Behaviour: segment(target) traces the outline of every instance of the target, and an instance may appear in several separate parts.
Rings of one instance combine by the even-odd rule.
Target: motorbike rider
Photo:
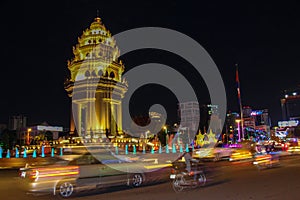
[[[183,156],[185,160],[186,168],[187,172],[189,172],[190,174],[191,170],[191,166],[192,156],[192,152],[188,151],[190,152],[185,152]]]
[[[185,151],[182,156],[184,158],[186,167],[185,169],[186,171],[182,173],[186,173],[190,174],[190,172],[194,171],[193,175],[192,177],[195,182],[198,178],[199,174],[203,173],[204,171],[204,164],[199,160],[192,157],[193,153],[193,149],[191,148],[189,148],[189,151]]]
[[[177,160],[173,163],[175,169],[172,179],[173,187],[176,192],[184,190],[184,188],[194,188],[198,186],[204,186],[206,182],[206,176],[202,167],[203,167],[203,163],[199,163],[198,159],[193,158],[193,152],[191,148],[190,147],[188,151],[186,148],[186,151],[182,152]],[[199,168],[199,165],[201,165],[201,168]]]
[[[193,162],[198,164],[199,162],[199,160],[197,160],[192,157],[193,153],[193,149],[191,148],[189,148],[189,151],[185,151],[182,156],[184,158],[185,162],[186,168],[185,168],[188,173],[190,173],[192,170],[192,164]]]

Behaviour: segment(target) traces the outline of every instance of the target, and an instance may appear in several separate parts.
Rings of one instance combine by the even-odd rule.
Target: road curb
[[[1,158],[0,161],[0,169],[17,169],[25,166],[27,162],[28,163],[34,163],[49,164],[54,163],[58,159],[54,157],[45,157],[43,158],[39,157],[35,158],[29,157],[27,158]]]

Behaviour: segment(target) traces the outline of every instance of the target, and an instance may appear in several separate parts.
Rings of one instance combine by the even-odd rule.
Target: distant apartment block
[[[188,129],[189,133],[198,131],[199,124],[200,118],[200,111],[198,102],[194,101],[189,101],[191,102],[187,102],[179,103],[179,106],[178,111],[180,118],[180,127]]]
[[[9,117],[9,124],[8,129],[11,130],[19,130],[26,129],[27,125],[27,117],[26,117],[22,115],[16,115],[18,116],[13,116]]]
[[[292,89],[286,90],[285,90],[282,98],[281,99],[282,118],[284,120],[299,120],[300,118],[300,87]]]

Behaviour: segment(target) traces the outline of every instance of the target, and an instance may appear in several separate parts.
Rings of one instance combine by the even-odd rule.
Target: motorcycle
[[[270,168],[277,166],[279,166],[279,156],[275,154],[262,154],[264,155],[259,155],[255,156],[253,163],[259,170]]]
[[[190,189],[203,186],[206,184],[207,179],[205,173],[204,166],[199,160],[193,159],[191,161],[191,170],[189,171],[186,170],[186,162],[181,161],[177,161],[173,162],[173,165],[170,176],[172,187],[175,192],[181,192],[185,190],[186,189]]]

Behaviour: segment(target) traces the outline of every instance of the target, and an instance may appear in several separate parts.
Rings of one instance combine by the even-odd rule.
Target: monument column
[[[118,133],[121,133],[122,131],[122,114],[121,103],[120,101],[117,105],[117,116],[118,120],[117,123],[118,129]]]

